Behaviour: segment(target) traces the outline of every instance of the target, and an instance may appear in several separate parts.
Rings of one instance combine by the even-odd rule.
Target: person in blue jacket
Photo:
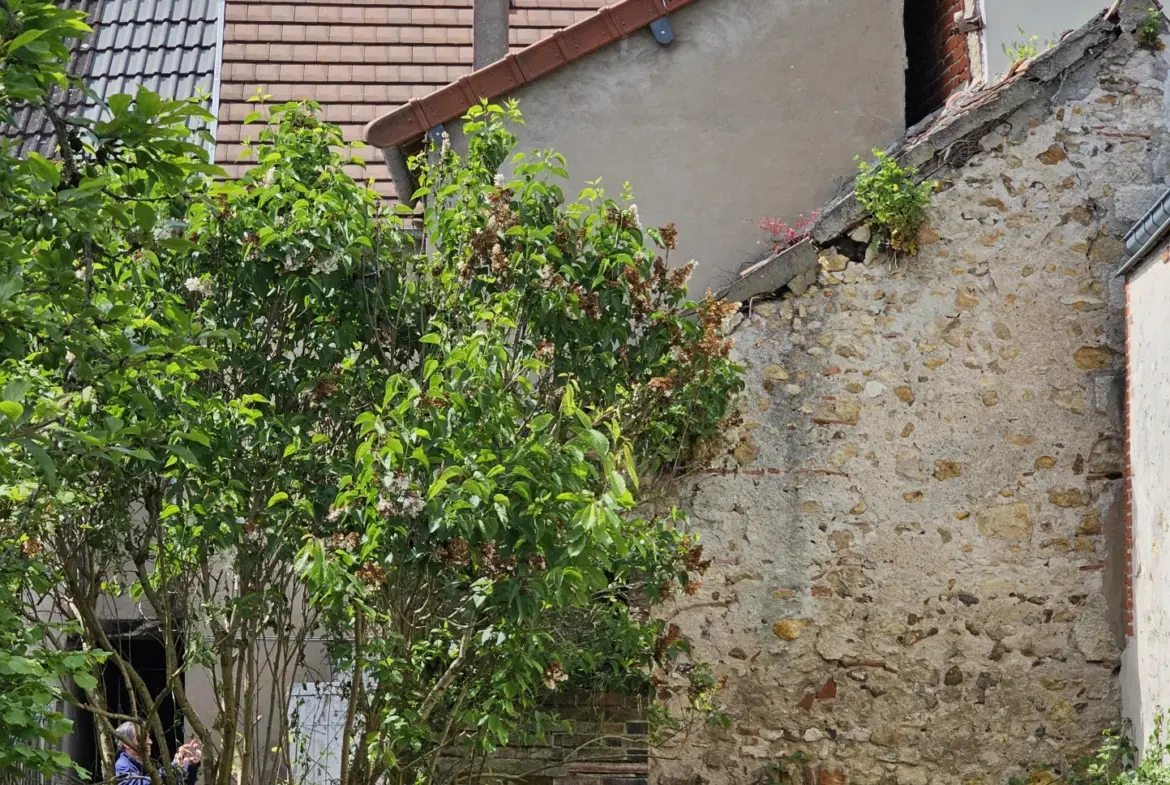
[[[150,765],[150,754],[152,743],[148,733],[145,739],[145,746],[138,743],[138,728],[136,724],[128,721],[118,726],[115,731],[118,753],[115,763],[115,780],[118,785],[151,785],[151,779],[144,766]],[[181,785],[194,785],[197,777],[202,755],[200,743],[196,740],[180,746],[172,763],[175,780]],[[165,773],[161,770],[157,770],[160,782],[166,783]]]

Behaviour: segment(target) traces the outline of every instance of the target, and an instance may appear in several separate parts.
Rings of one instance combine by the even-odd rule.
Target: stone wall
[[[1131,639],[1125,654],[1124,680],[1126,713],[1133,723],[1139,743],[1145,741],[1159,713],[1170,710],[1170,567],[1170,528],[1167,521],[1170,505],[1170,381],[1170,243],[1163,243],[1130,277],[1127,284],[1128,349],[1127,356],[1131,528],[1127,545],[1132,549],[1133,613]]]
[[[698,596],[686,597],[672,613],[727,684],[721,697],[732,719],[729,733],[701,732],[654,766],[660,784],[794,782],[803,785],[999,785],[1040,765],[1062,770],[1092,749],[1099,731],[1120,718],[1118,598],[1108,592],[1119,555],[1105,548],[1122,469],[1119,377],[1124,343],[1120,284],[1111,275],[1122,258],[1121,233],[1157,195],[1166,172],[1165,61],[1135,47],[1128,27],[1099,49],[1092,45],[1074,68],[1024,86],[1037,94],[981,138],[975,155],[958,170],[943,168],[919,257],[897,261],[866,254],[864,229],[821,250],[815,281],[803,281],[777,301],[752,302],[736,331],[737,351],[748,370],[743,425],[725,462],[679,490],[715,564]]]

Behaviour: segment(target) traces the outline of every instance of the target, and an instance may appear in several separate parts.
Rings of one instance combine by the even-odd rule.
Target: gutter
[[[1135,225],[1127,233],[1124,240],[1126,252],[1130,254],[1129,259],[1121,265],[1114,274],[1115,278],[1124,276],[1136,268],[1146,257],[1152,249],[1170,233],[1170,190],[1167,190]]]
[[[420,99],[416,98],[367,124],[364,131],[364,141],[375,147],[387,149],[422,138],[430,129],[462,117],[473,105],[512,93],[519,88],[659,21],[696,0],[620,0],[518,52],[477,70]],[[654,32],[657,39],[667,43],[674,37],[663,28]]]

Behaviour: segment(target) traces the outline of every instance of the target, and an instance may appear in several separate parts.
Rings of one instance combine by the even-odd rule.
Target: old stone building
[[[1122,714],[1119,675],[1128,605],[1122,499],[1122,287],[1114,274],[1123,257],[1121,235],[1164,190],[1169,153],[1164,54],[1140,48],[1133,34],[1148,4],[1118,4],[998,84],[962,94],[943,114],[895,147],[898,158],[939,183],[917,257],[893,260],[866,250],[867,233],[852,195],[828,207],[808,241],[752,270],[730,289],[746,306],[735,340],[749,377],[741,427],[724,462],[679,491],[716,564],[702,591],[672,610],[702,659],[717,663],[732,729],[694,734],[656,763],[657,782],[945,785],[994,785],[1044,766],[1060,772],[1092,749],[1099,732]]]

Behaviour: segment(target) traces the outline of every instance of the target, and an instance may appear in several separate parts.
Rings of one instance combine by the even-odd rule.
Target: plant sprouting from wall
[[[1141,47],[1153,51],[1161,51],[1165,46],[1161,39],[1161,30],[1164,18],[1163,13],[1159,8],[1151,7],[1144,18],[1137,31],[1138,42]]]
[[[815,212],[807,217],[800,217],[795,223],[790,225],[781,219],[773,217],[764,217],[758,221],[758,227],[769,234],[767,242],[773,254],[779,253],[801,242],[809,237],[813,227],[819,217],[819,213]]]
[[[1138,761],[1138,753],[1126,730],[1105,732],[1102,744],[1091,758],[1076,767],[1076,771],[1065,778],[1069,785],[1168,785],[1170,781],[1170,741],[1167,737],[1164,714],[1159,714],[1155,719],[1142,758]]]
[[[875,241],[894,255],[916,254],[918,246],[917,233],[924,223],[935,185],[933,181],[916,182],[917,169],[900,167],[895,159],[883,152],[874,149],[875,162],[860,161],[855,187],[855,196],[862,207],[869,215]]]
[[[1003,44],[1002,50],[1012,64],[1035,57],[1039,52],[1039,36],[1035,35],[1029,36],[1021,25],[1018,29],[1021,35],[1025,36],[1024,41],[1014,41]],[[1044,48],[1048,49],[1052,47],[1054,42],[1046,40]]]

